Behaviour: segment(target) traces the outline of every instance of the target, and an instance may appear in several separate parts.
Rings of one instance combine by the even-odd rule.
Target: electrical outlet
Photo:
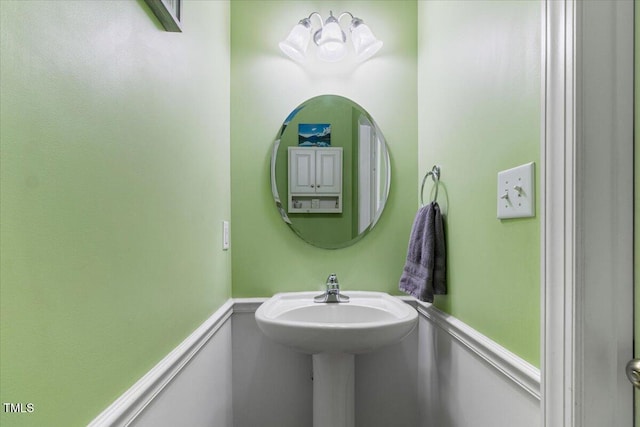
[[[497,216],[500,219],[528,217],[535,217],[535,194],[534,163],[533,162],[506,170],[498,173]]]

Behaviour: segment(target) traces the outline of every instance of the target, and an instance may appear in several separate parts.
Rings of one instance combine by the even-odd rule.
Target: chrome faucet
[[[340,303],[349,301],[349,297],[345,295],[340,294],[339,281],[338,283],[337,275],[334,273],[328,276],[326,284],[326,292],[313,298],[315,303]]]

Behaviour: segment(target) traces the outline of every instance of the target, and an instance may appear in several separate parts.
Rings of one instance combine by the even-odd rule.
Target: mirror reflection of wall
[[[387,178],[389,174],[388,165],[388,157],[384,140],[378,134],[374,125],[365,114],[359,114],[357,138],[358,146],[358,176],[357,195],[359,216],[358,221],[358,234],[365,232],[369,226],[376,223],[383,209],[388,192]]]
[[[274,144],[272,156],[272,189],[276,203],[283,219],[302,239],[315,246],[330,249],[344,247],[354,243],[372,229],[382,213],[388,194],[390,181],[389,157],[384,137],[370,115],[354,102],[336,95],[323,95],[306,101],[294,110],[284,122]],[[314,153],[302,151],[305,147],[300,147],[299,129],[307,129],[299,124],[321,124],[330,125],[330,145],[310,147],[324,156],[324,160],[316,162]],[[320,168],[321,177],[315,178],[310,170],[312,162]],[[298,164],[298,160],[290,161],[291,151],[302,154],[303,160]],[[328,182],[339,183],[339,190],[328,190]],[[317,190],[314,179],[323,179],[321,188]],[[308,185],[314,189],[300,190],[296,184]],[[294,167],[295,182],[290,182],[292,172],[290,166]],[[332,155],[331,151],[341,153]]]

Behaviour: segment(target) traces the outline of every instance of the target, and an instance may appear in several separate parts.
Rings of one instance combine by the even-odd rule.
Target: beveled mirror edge
[[[369,228],[366,232],[368,233],[377,223],[385,209],[388,200],[391,183],[391,167],[390,156],[388,148],[386,143],[386,139],[384,139],[383,142],[385,146],[384,154],[384,158],[385,166],[388,172],[387,177],[385,184],[385,192],[382,204],[382,208],[377,212],[369,227]],[[379,129],[376,123],[372,121],[377,133]]]
[[[291,220],[289,218],[283,206],[277,189],[275,172],[276,164],[277,153],[279,146],[280,142],[280,138],[276,138],[273,143],[273,146],[271,156],[271,164],[270,168],[271,172],[271,179],[270,179],[272,195],[277,208],[283,221],[290,226],[292,226]]]

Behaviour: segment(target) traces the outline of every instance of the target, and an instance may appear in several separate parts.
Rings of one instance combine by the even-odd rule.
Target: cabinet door
[[[306,149],[290,148],[289,153],[289,189],[290,193],[315,193],[315,188],[316,164],[315,150]]]
[[[334,194],[341,193],[342,189],[342,150],[338,148],[321,148],[316,151],[316,169],[315,173],[316,189],[316,193],[321,193],[325,194],[329,193]]]

